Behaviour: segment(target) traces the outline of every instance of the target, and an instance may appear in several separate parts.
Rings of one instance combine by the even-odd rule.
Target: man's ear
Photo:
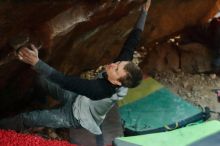
[[[120,81],[116,80],[112,82],[115,86],[116,85],[121,86],[122,84]]]

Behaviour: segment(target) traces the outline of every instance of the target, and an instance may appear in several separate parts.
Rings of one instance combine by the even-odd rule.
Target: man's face
[[[105,66],[105,69],[108,76],[108,80],[113,84],[115,85],[119,85],[120,87],[121,83],[121,82],[117,80],[120,78],[126,76],[126,71],[124,69],[125,65],[128,64],[128,61],[117,61],[119,62],[112,63]]]

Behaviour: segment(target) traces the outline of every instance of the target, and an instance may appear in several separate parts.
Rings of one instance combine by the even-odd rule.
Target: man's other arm
[[[83,79],[78,76],[72,76],[66,75],[58,71],[44,62],[38,58],[38,52],[36,48],[32,45],[32,50],[29,49],[24,47],[25,48],[20,49],[18,56],[20,60],[28,64],[32,65],[33,69],[41,75],[53,82],[59,85],[61,88],[86,96],[91,99],[95,100],[102,99],[108,97],[112,95],[114,91],[110,86],[105,86],[109,83],[105,83],[108,81],[102,79],[92,80]]]
[[[131,61],[133,59],[133,55],[136,48],[137,47],[141,37],[141,32],[143,32],[147,15],[147,13],[151,3],[151,0],[148,0],[143,6],[141,13],[136,23],[136,24],[131,32],[128,37],[123,46],[119,55],[114,61],[114,62],[121,61]]]

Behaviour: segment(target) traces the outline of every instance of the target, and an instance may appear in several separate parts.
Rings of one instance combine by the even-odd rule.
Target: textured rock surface
[[[59,70],[69,74],[78,74],[84,71],[112,61],[113,58],[118,54],[123,43],[136,20],[139,13],[138,8],[144,0],[125,0],[121,1],[99,0],[88,0],[78,1],[74,0],[56,1],[22,1],[11,0],[4,2],[0,2],[0,55],[0,94],[2,101],[0,111],[7,111],[22,103],[28,102],[29,98],[25,98],[26,93],[31,88],[34,73],[29,66],[19,62],[11,57],[13,50],[9,44],[10,39],[19,34],[23,34],[27,35],[43,43],[43,47],[40,52],[41,58]],[[150,9],[145,29],[141,43],[146,48],[157,41],[161,41],[189,26],[204,22],[214,14],[219,3],[217,0],[205,0],[201,1],[195,0],[186,1],[178,0],[154,0]],[[168,57],[167,61],[173,63],[169,68],[176,70],[178,67],[178,55],[175,55],[175,49],[173,53],[172,49],[168,49],[164,54],[170,54],[171,58]],[[151,70],[146,58],[142,64],[144,71]],[[158,63],[159,70],[163,70],[167,65],[163,66],[164,62]],[[163,53],[158,52],[158,56],[153,58],[163,57]],[[169,48],[167,45],[165,48]],[[17,104],[14,102],[20,102]]]
[[[185,72],[194,73],[204,73],[211,70],[210,61],[212,57],[210,51],[207,47],[200,45],[202,44],[194,43],[190,43],[192,44],[188,44],[181,47],[182,52],[181,55],[181,67]]]

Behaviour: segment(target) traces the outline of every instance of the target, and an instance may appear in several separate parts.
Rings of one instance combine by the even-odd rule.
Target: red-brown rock
[[[28,65],[19,62],[11,57],[13,50],[9,45],[10,39],[19,34],[26,34],[33,38],[42,42],[43,46],[40,52],[41,58],[57,69],[68,74],[78,74],[85,70],[91,69],[100,65],[111,62],[118,54],[122,45],[135,22],[139,13],[138,9],[144,0],[123,0],[119,1],[115,0],[111,1],[105,0],[88,0],[78,1],[74,0],[56,1],[14,1],[10,0],[5,2],[0,2],[0,75],[1,79],[0,81],[1,111],[6,111],[14,108],[15,102],[25,103],[30,98],[24,98],[24,96],[30,88],[34,74]],[[161,41],[185,28],[205,21],[213,15],[216,10],[217,0],[204,0],[200,1],[196,0],[187,1],[173,0],[153,0],[148,16],[144,33],[140,44],[147,47],[149,44],[159,40]],[[170,67],[175,69],[177,65]],[[142,67],[146,68],[145,63]],[[170,57],[176,59],[176,57]]]

